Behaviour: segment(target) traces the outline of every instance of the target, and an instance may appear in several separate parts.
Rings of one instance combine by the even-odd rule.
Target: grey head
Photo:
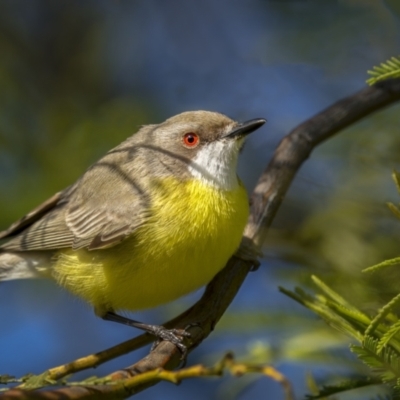
[[[257,129],[265,123],[265,119],[254,119],[241,124],[220,113],[205,111],[191,111],[179,114],[158,125],[150,125],[146,126],[119,146],[107,154],[112,159],[116,153],[125,152],[123,161],[119,155],[119,163],[124,163],[131,173],[145,177],[158,177],[172,175],[176,178],[183,180],[193,178],[198,178],[209,184],[228,190],[237,185],[236,167],[239,152],[244,143],[245,136]]]

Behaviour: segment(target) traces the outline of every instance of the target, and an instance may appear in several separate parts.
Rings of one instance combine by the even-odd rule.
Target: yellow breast
[[[63,286],[92,304],[100,315],[107,310],[135,310],[157,306],[177,298],[207,284],[222,267],[238,247],[248,215],[248,202],[245,190],[241,184],[231,191],[221,191],[197,179],[183,183],[171,178],[166,180],[154,182],[151,218],[129,238],[113,248],[94,251],[80,250],[76,251],[70,250],[61,252],[54,266],[54,277]]]

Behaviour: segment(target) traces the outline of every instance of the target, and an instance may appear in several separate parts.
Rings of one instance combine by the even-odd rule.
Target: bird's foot
[[[182,343],[185,338],[190,337],[190,333],[185,330],[187,329],[168,329],[162,326],[158,325],[150,325],[118,315],[112,311],[109,311],[102,315],[102,318],[106,320],[120,323],[129,326],[137,328],[150,334],[156,337],[159,340],[153,344],[152,351],[162,340],[168,341],[174,344],[182,354],[181,360],[186,360],[187,351],[187,347]]]
[[[162,326],[158,325],[147,325],[148,328],[147,331],[150,334],[157,337],[158,339],[153,345],[151,349],[153,351],[157,347],[160,342],[164,341],[168,341],[175,345],[181,353],[181,360],[186,360],[187,353],[188,349],[183,343],[184,338],[188,338],[191,337],[190,333],[185,330],[187,329],[168,329]]]

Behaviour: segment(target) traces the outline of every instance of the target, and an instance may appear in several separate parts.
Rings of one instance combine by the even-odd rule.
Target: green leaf
[[[343,315],[347,315],[348,319],[352,321],[357,320],[363,321],[362,325],[363,327],[362,331],[364,331],[366,326],[371,322],[364,314],[355,312],[347,309],[341,304],[336,304],[320,295],[313,297],[298,288],[293,292],[280,287],[279,290],[288,296],[299,302],[299,303],[313,311],[326,321],[329,325],[351,337],[355,338],[357,341],[362,342],[363,338],[363,335],[355,324],[348,321]]]
[[[371,272],[375,272],[379,269],[389,266],[400,264],[400,257],[397,257],[392,259],[386,260],[382,262],[369,267],[363,270],[361,271],[370,273]]]
[[[387,347],[378,352],[379,340],[367,335],[362,346],[351,345],[350,347],[351,351],[356,354],[358,358],[362,360],[367,365],[381,378],[384,383],[394,383],[400,376],[400,355],[390,347]]]
[[[383,335],[379,341],[377,348],[378,353],[379,353],[389,344],[392,339],[392,338],[396,336],[400,330],[400,320],[399,320],[389,328],[387,332]]]
[[[400,77],[400,56],[398,57],[393,57],[385,62],[380,64],[380,66],[376,66],[371,70],[366,72],[371,76],[366,82],[370,85],[372,85],[379,81],[385,80],[386,79]]]
[[[385,317],[389,314],[396,304],[400,302],[400,293],[390,300],[387,304],[380,308],[379,312],[371,322],[367,328],[365,332],[365,336],[371,335],[378,326],[380,322],[384,321]]]
[[[318,393],[311,395],[306,395],[306,400],[314,400],[328,398],[326,397],[342,394],[350,390],[360,389],[372,386],[380,385],[381,382],[371,378],[365,378],[363,379],[347,379],[342,381],[337,384],[333,385],[325,385],[320,389]],[[385,398],[389,400],[389,396]]]
[[[328,300],[327,304],[329,308],[352,324],[357,326],[357,329],[363,330],[371,323],[371,319],[366,315],[360,311],[353,307],[352,308],[348,308],[340,304],[329,301]]]
[[[333,290],[328,286],[321,280],[316,276],[312,274],[311,278],[316,285],[329,297],[335,302],[342,305],[347,308],[347,309],[352,310],[355,312],[359,312],[359,310],[354,307],[346,300],[336,292]]]

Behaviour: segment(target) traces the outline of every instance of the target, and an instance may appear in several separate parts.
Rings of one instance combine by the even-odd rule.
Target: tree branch
[[[254,242],[257,249],[261,249],[267,231],[297,171],[316,146],[357,121],[386,106],[400,100],[400,78],[381,82],[371,87],[366,88],[353,95],[339,101],[303,123],[297,127],[284,137],[276,150],[272,159],[260,178],[252,195],[251,215],[245,230],[245,237]],[[189,329],[192,336],[186,343],[190,351],[201,343],[211,332],[237,293],[253,264],[233,256],[222,271],[217,275],[207,287],[202,297],[196,304],[176,318],[166,324],[167,327],[183,328],[189,324],[193,324]],[[180,365],[180,354],[174,345],[168,342],[162,342],[148,356],[127,368],[109,375],[110,380],[128,379],[136,375],[158,368],[172,369]],[[29,399],[79,399],[100,398],[109,396],[109,385],[90,387],[72,387],[31,393],[18,389],[12,389],[3,395],[3,399],[25,399],[29,395]],[[95,366],[127,352],[150,340],[145,334],[129,341],[100,353],[48,371],[49,376],[53,379],[59,379],[69,373]],[[156,379],[125,391],[122,398],[128,397],[156,383]]]

